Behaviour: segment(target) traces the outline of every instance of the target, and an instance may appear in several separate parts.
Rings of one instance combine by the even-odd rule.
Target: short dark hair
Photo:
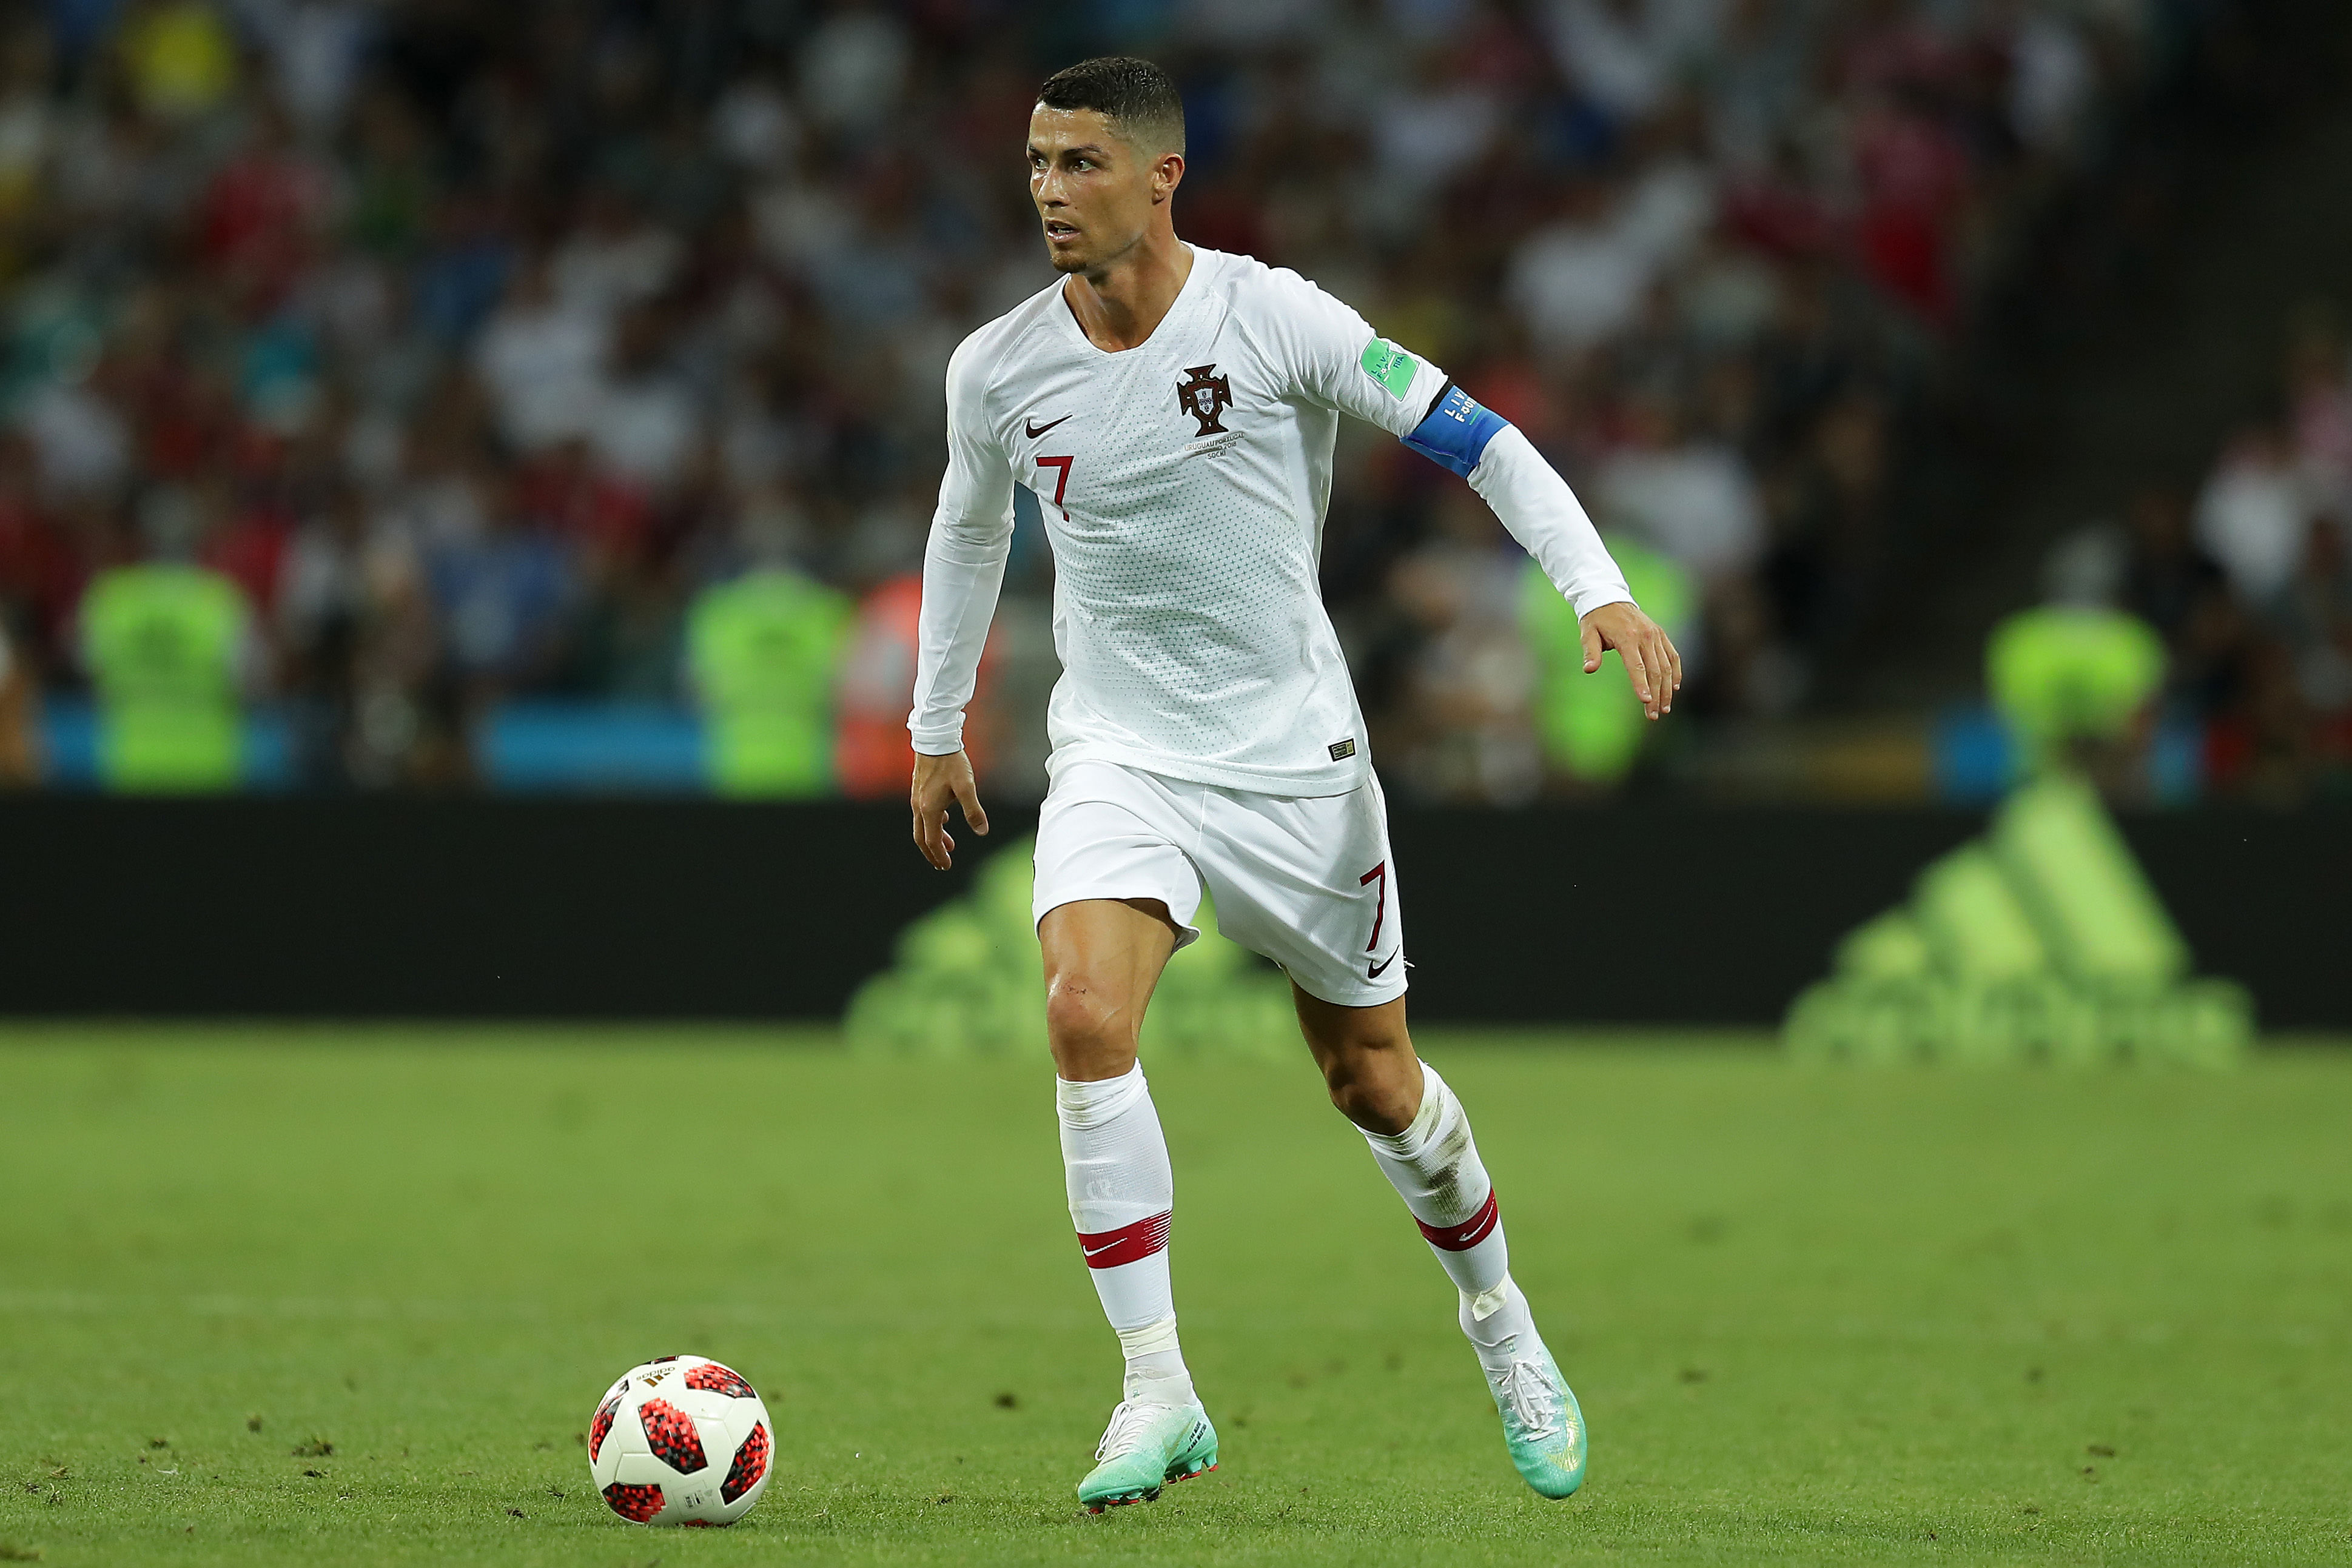
[[[1182,99],[1171,78],[1155,63],[1135,57],[1098,57],[1067,67],[1048,78],[1039,90],[1037,102],[1055,110],[1090,110],[1103,114],[1129,143],[1146,154],[1185,152],[1185,129]]]

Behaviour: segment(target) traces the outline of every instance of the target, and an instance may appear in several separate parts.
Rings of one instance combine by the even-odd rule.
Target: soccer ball
[[[715,1361],[695,1355],[671,1355],[634,1367],[614,1383],[598,1405],[586,1438],[592,1480],[613,1511],[634,1522],[658,1525],[714,1526],[731,1524],[751,1510],[767,1482],[773,1446],[772,1423],[762,1402],[743,1377]]]

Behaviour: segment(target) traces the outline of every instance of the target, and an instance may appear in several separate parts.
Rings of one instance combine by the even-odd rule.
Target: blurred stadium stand
[[[1695,677],[1671,728],[1638,760],[1558,743],[1543,630],[1522,623],[1519,556],[1466,490],[1389,442],[1345,437],[1326,543],[1326,590],[1400,797],[1479,804],[1606,795],[1622,779],[1747,799],[1972,800],[2006,768],[1967,712],[1984,632],[2035,580],[2036,528],[2006,527],[2003,476],[2040,455],[1994,418],[2000,376],[2087,329],[2021,304],[2057,289],[2091,319],[2116,277],[2167,267],[2138,208],[2261,164],[2315,95],[2328,6],[2222,0],[1165,0],[1112,5],[693,0],[467,5],[449,0],[62,0],[12,9],[0,51],[0,261],[9,288],[0,447],[0,596],[19,697],[0,710],[16,769],[66,786],[105,777],[89,695],[206,681],[247,705],[249,787],[695,789],[711,778],[688,650],[695,604],[754,565],[795,571],[856,603],[828,679],[774,685],[837,727],[830,778],[777,789],[891,795],[903,758],[904,609],[940,464],[941,367],[961,332],[1048,281],[1018,172],[1022,126],[1041,74],[1090,51],[1148,51],[1184,82],[1192,139],[1180,232],[1301,268],[1526,427],[1682,598]],[[2342,333],[2319,309],[2298,319],[2293,412],[2232,440],[2184,543],[2161,498],[2099,497],[2134,528],[2127,600],[2172,640],[2165,800],[2240,789],[2289,796],[2345,787],[2345,552],[2329,553],[2352,465]],[[1039,793],[1050,563],[1028,507],[973,734],[999,799]],[[81,614],[92,584],[142,559],[178,554],[232,582],[247,611],[242,643],[110,656]],[[2202,162],[2184,173],[2161,158],[2187,127],[2222,123]],[[2204,453],[2243,414],[2205,403]]]

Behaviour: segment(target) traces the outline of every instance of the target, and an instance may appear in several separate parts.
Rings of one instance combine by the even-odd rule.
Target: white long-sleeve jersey
[[[1318,581],[1337,419],[1344,411],[1404,438],[1481,422],[1475,444],[1452,461],[1581,613],[1631,595],[1576,497],[1523,436],[1460,394],[1438,368],[1377,336],[1356,312],[1290,270],[1193,246],[1193,266],[1166,316],[1142,345],[1111,353],[1087,340],[1055,283],[966,339],[946,371],[950,457],[927,547],[911,734],[917,752],[954,752],[1007,559],[1016,481],[1035,493],[1055,558],[1054,634],[1064,672],[1049,700],[1050,771],[1081,759],[1106,758],[1177,779],[1289,797],[1343,794],[1362,782],[1370,761],[1364,722]]]

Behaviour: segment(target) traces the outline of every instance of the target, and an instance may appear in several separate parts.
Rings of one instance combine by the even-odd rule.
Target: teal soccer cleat
[[[1507,1448],[1520,1475],[1534,1490],[1548,1499],[1563,1500],[1578,1490],[1585,1476],[1587,1451],[1586,1433],[1579,1405],[1548,1349],[1538,1341],[1534,1355],[1515,1357],[1502,1369],[1488,1368],[1487,1376],[1502,1421]]]
[[[1077,1486],[1078,1500],[1089,1511],[1156,1500],[1165,1485],[1216,1469],[1218,1448],[1215,1431],[1202,1407],[1122,1402],[1115,1411],[1096,1455],[1098,1463]]]

